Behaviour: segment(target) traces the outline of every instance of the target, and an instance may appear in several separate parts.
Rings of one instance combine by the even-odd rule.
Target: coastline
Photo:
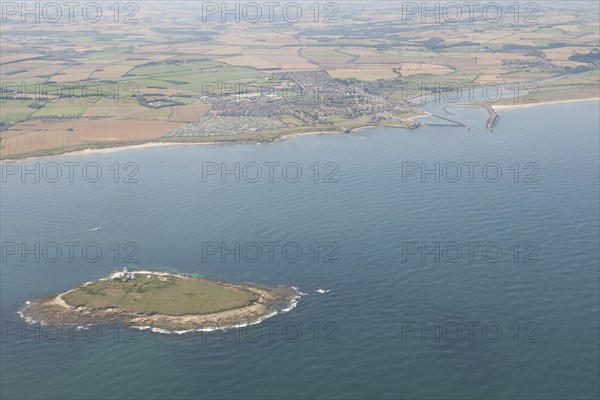
[[[0,164],[19,161],[29,161],[61,156],[80,156],[111,153],[123,151],[172,146],[189,146],[208,145],[206,146],[228,145],[242,143],[251,143],[276,142],[297,137],[326,134],[337,135],[355,132],[366,129],[387,128],[395,128],[413,129],[399,125],[380,126],[366,124],[368,125],[353,127],[346,132],[334,131],[322,131],[324,130],[292,133],[282,135],[273,139],[250,139],[238,140],[234,139],[230,140],[208,142],[156,141],[154,140],[143,143],[135,144],[128,144],[120,146],[97,148],[59,152],[55,154],[29,156],[0,159]],[[458,104],[462,106],[476,106],[490,109],[495,112],[515,109],[536,107],[548,105],[563,104],[596,101],[600,100],[600,97],[591,98],[553,101],[524,104],[494,105],[485,105],[474,103]],[[414,116],[407,119],[409,121],[414,121],[431,116],[431,113],[423,111],[423,115]]]
[[[333,131],[313,131],[309,132],[300,132],[283,135],[274,139],[237,140],[206,142],[199,141],[195,142],[167,141],[149,141],[145,143],[127,145],[111,147],[97,148],[91,148],[82,150],[68,151],[61,153],[46,155],[19,157],[0,159],[0,164],[18,161],[29,161],[54,157],[65,156],[80,156],[111,153],[132,150],[140,150],[150,148],[155,148],[171,146],[200,146],[204,145],[208,146],[229,145],[243,143],[252,143],[275,142],[301,136],[307,136],[323,134],[342,134],[344,133]],[[376,127],[378,126],[366,126],[363,128]]]
[[[1,159],[0,164],[9,162],[22,161],[29,161],[54,157],[65,156],[82,156],[118,152],[122,151],[143,149],[170,146],[182,146],[205,145],[216,145],[237,143],[236,141],[226,142],[191,142],[187,143],[183,142],[162,142],[150,141],[145,143],[111,147],[99,148],[91,148],[82,150],[68,151],[58,154],[20,157]]]
[[[308,136],[326,134],[343,134],[342,132],[330,131],[311,131],[307,132],[302,132],[287,134],[281,136],[273,140],[273,142],[275,142],[284,140],[296,137]],[[261,143],[263,141],[257,140],[257,143]],[[226,142],[229,143],[237,143],[235,142]]]
[[[505,105],[490,105],[494,110],[499,111],[515,109],[528,108],[550,105],[563,104],[568,104],[575,103],[596,101],[600,100],[600,97],[596,97],[592,98],[577,99],[567,100],[560,100],[544,102],[532,103],[521,103]]]
[[[135,329],[148,330],[159,333],[175,333],[180,334],[193,331],[211,331],[257,324],[280,313],[288,312],[295,308],[302,293],[296,288],[290,288],[281,286],[273,287],[251,284],[235,284],[198,278],[192,276],[163,272],[140,270],[135,273],[180,279],[193,279],[203,282],[207,282],[237,290],[241,289],[252,292],[256,297],[253,302],[241,307],[200,314],[166,314],[139,312],[118,308],[114,306],[99,308],[91,308],[81,305],[69,305],[63,297],[92,283],[88,282],[83,283],[77,288],[70,289],[64,292],[28,300],[18,311],[19,316],[28,323],[53,324],[57,325],[66,324],[72,324],[82,327],[92,324],[110,323],[116,321]],[[98,282],[111,280],[119,276],[120,272],[115,272],[107,278],[100,278]]]

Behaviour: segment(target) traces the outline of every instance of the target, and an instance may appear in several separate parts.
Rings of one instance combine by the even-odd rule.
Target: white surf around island
[[[274,311],[248,323],[205,327],[196,329],[178,330],[169,330],[148,325],[149,326],[130,326],[130,328],[142,331],[148,330],[155,333],[170,335],[174,334],[181,335],[197,332],[202,332],[206,333],[215,331],[242,328],[249,326],[257,325],[268,319],[280,314],[288,313],[297,307],[301,297],[308,294],[301,292],[299,288],[294,286],[290,287],[296,291],[296,296],[291,297],[285,307]],[[136,271],[131,271],[138,275],[149,274],[163,277],[172,275],[174,273],[168,272],[163,272],[143,270]],[[103,280],[113,279],[120,276],[122,272],[115,272],[104,278],[100,278]]]
[[[232,329],[237,329],[260,324],[266,320],[274,317],[277,315],[286,313],[297,307],[299,300],[302,296],[300,291],[297,296],[292,297],[286,307],[274,311],[248,323],[220,326],[212,326],[195,329],[181,330],[171,330],[150,326],[130,326],[130,328],[142,331],[150,331],[154,333],[169,335],[182,335],[192,333],[208,333],[216,331],[226,331]]]
[[[247,323],[218,326],[209,326],[200,328],[181,330],[169,330],[149,325],[142,326],[134,325],[129,326],[129,328],[141,331],[148,331],[161,334],[170,335],[182,335],[190,333],[199,332],[207,333],[221,330],[222,331],[233,329],[237,329],[260,324],[266,320],[274,317],[277,315],[288,313],[298,306],[300,298],[309,294],[303,293],[298,287],[290,286],[296,292],[295,296],[290,297],[288,302],[280,308],[273,311]],[[24,311],[32,304],[28,299],[25,303],[25,307],[16,312],[27,324],[32,324],[49,325],[43,320],[36,320],[28,316],[24,315]],[[141,270],[131,271],[138,275],[154,275],[160,277],[166,277],[176,274],[172,272],[168,272]],[[123,273],[118,271],[112,273],[105,277],[98,279],[102,281],[120,277]],[[86,329],[94,324],[76,326],[78,330]],[[94,282],[83,282],[79,287],[84,287]],[[326,293],[331,290],[318,289],[317,292],[322,293]]]

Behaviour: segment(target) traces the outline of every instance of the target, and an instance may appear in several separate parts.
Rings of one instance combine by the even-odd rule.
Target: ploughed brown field
[[[471,83],[485,85],[516,83],[528,84],[577,72],[598,73],[598,63],[581,57],[597,51],[600,26],[597,21],[597,9],[581,7],[582,3],[554,2],[535,14],[535,23],[515,22],[510,12],[499,24],[468,20],[465,12],[460,23],[442,24],[402,20],[400,5],[368,2],[341,6],[333,24],[324,22],[324,14],[316,21],[310,16],[295,24],[232,23],[224,25],[217,20],[199,24],[189,17],[195,10],[186,12],[168,2],[158,7],[140,9],[136,17],[145,22],[133,25],[102,21],[94,24],[92,36],[88,24],[28,24],[25,31],[21,23],[0,24],[0,83],[14,89],[4,91],[0,113],[0,158],[13,158],[155,140],[170,141],[170,132],[207,114],[220,115],[218,100],[207,101],[203,92],[206,84],[233,86],[237,84],[279,87],[297,87],[297,81],[279,76],[289,74],[308,74],[320,71],[349,85],[348,93],[365,92],[393,101],[399,101],[400,85]],[[347,114],[347,108],[324,110],[318,103],[314,109],[288,110],[278,114],[269,109],[226,107],[223,115],[247,116],[261,114],[287,119],[295,110],[299,129],[321,131],[320,124],[330,115],[346,115],[340,125],[348,127],[356,120],[381,120],[419,111],[403,103],[398,110],[382,106],[383,115]],[[58,97],[58,101],[35,97],[30,88],[37,84],[82,87],[86,85],[101,85],[104,95],[91,102],[77,89],[73,98]],[[593,78],[570,82],[579,89],[585,86],[598,90],[600,80]],[[312,90],[325,82],[312,81],[305,76],[298,81]],[[286,133],[258,132],[256,139],[272,139]],[[116,87],[121,97],[116,101],[109,96]],[[222,137],[231,138],[235,133],[235,126]],[[567,96],[581,91],[562,88]],[[317,120],[306,120],[302,115],[318,115]]]
[[[108,142],[112,141],[129,142],[145,141],[161,137],[183,124],[178,122],[131,119],[119,119],[97,120],[80,118],[81,119],[53,121],[38,120],[28,121],[17,125],[2,133],[1,150],[2,157],[6,158],[15,155],[51,149],[59,149],[76,145],[84,146],[90,142]]]

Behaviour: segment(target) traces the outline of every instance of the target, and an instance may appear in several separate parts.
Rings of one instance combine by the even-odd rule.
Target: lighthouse
[[[126,265],[123,269],[123,273],[122,277],[123,281],[132,280],[132,279],[136,279],[135,272],[128,272]]]

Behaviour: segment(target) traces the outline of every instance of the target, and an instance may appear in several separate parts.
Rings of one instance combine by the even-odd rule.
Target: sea
[[[2,163],[1,220],[0,316],[2,321],[0,392],[2,399],[528,399],[590,399],[599,397],[600,324],[599,103],[593,101],[503,110],[493,133],[486,129],[487,112],[483,108],[450,106],[451,117],[470,126],[424,126],[414,130],[398,128],[361,129],[348,134],[298,136],[275,142],[144,147],[112,151],[79,153]],[[57,326],[22,320],[18,312],[32,298],[58,293],[123,269],[155,269],[232,282],[295,286],[302,294],[297,303],[254,325],[184,332],[111,325]]]

